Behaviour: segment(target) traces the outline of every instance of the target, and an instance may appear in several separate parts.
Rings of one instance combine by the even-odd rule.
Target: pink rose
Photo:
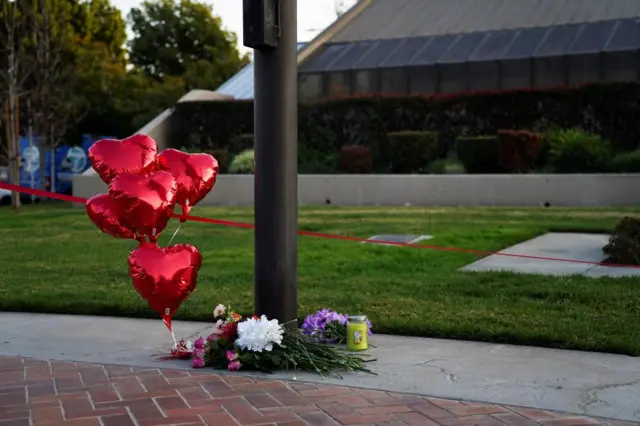
[[[192,360],[192,367],[195,368],[204,368],[205,366],[205,364],[204,359],[195,357]]]
[[[240,369],[241,365],[239,361],[236,360],[231,362],[228,365],[228,370],[231,371],[237,371]]]
[[[199,349],[203,349],[205,345],[205,340],[203,337],[199,337],[193,344],[194,348]]]
[[[226,351],[226,357],[229,362],[231,362],[237,360],[238,356],[237,353],[231,350],[227,350],[229,351]]]
[[[194,349],[192,355],[197,358],[204,358],[204,350],[202,349]]]

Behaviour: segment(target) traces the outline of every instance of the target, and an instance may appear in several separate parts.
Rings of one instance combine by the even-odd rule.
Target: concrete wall
[[[299,204],[304,205],[323,205],[327,204],[351,206],[389,205],[492,206],[540,206],[547,203],[551,206],[640,206],[640,174],[611,175],[303,175],[299,176]],[[253,175],[221,175],[213,191],[198,205],[253,205]],[[74,178],[73,192],[75,196],[89,197],[107,190],[106,185],[95,175],[81,175]]]

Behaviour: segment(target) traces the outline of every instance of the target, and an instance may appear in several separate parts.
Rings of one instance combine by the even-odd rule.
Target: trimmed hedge
[[[343,144],[369,146],[374,156],[374,171],[388,171],[390,167],[387,134],[408,129],[438,132],[439,155],[443,156],[454,144],[458,135],[492,135],[503,129],[545,129],[549,127],[579,128],[613,142],[615,152],[627,151],[637,148],[640,137],[640,127],[636,124],[640,113],[640,83],[592,84],[580,87],[538,91],[526,90],[439,97],[410,96],[398,97],[371,96],[336,99],[313,104],[300,104],[298,117],[299,143],[316,152],[339,153]],[[180,102],[175,108],[176,118],[183,128],[201,137],[188,138],[200,144],[199,149],[206,152],[215,149],[224,149],[235,135],[253,133],[253,101]]]
[[[254,149],[254,134],[240,134],[231,138],[229,145],[229,152],[236,155],[245,151]]]
[[[388,157],[390,160],[390,173],[419,173],[424,171],[427,167],[428,163],[436,159],[438,148],[438,136],[436,132],[418,131],[401,131],[388,134]]]
[[[373,170],[373,158],[371,148],[357,145],[352,145],[348,146],[343,146],[340,153],[340,159],[339,170],[344,173],[355,174],[370,174]]]
[[[520,130],[500,130],[497,135],[499,144],[499,151],[501,166],[508,173],[526,173],[532,170],[535,166],[543,145],[544,137],[542,134]]]
[[[607,170],[613,173],[640,173],[640,150],[636,150],[630,152],[618,154],[612,159]]]
[[[457,156],[467,172],[471,174],[492,174],[504,172],[500,159],[500,148],[499,141],[497,136],[479,136],[477,137],[462,137],[458,138],[456,145]]]

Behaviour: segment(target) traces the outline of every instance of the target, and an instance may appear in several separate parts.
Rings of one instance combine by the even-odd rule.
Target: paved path
[[[542,348],[396,336],[373,335],[371,354],[377,361],[370,366],[379,375],[359,374],[346,374],[343,379],[324,379],[314,374],[296,373],[298,381],[407,393],[448,399],[478,401],[493,404],[514,405],[629,421],[640,422],[640,358],[617,355],[546,349]],[[166,352],[171,343],[170,336],[160,320],[17,313],[0,313],[0,356],[16,356],[88,363],[174,369],[191,371],[189,363],[184,361],[157,361],[155,354]],[[174,328],[179,336],[188,336],[203,330],[208,324],[174,321]],[[268,378],[291,380],[294,374],[279,371]]]
[[[217,375],[208,370],[174,370],[39,360],[15,357],[0,357],[0,426],[56,425],[83,426],[154,426],[159,425],[264,426],[327,426],[336,425],[437,426],[469,425],[488,426],[565,426],[594,425],[625,426],[634,424],[532,409],[473,403],[343,387],[259,379],[235,375]]]

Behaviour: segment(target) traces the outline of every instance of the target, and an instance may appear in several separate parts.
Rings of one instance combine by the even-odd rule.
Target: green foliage
[[[464,166],[460,161],[453,159],[439,159],[429,163],[427,167],[427,173],[432,174],[465,174],[466,170]]]
[[[229,154],[227,150],[223,149],[213,150],[210,154],[218,161],[219,169],[219,173],[227,173],[229,170]]]
[[[236,174],[250,174],[254,173],[254,150],[246,150],[233,157],[233,159],[229,167],[229,172]]]
[[[497,135],[499,144],[500,163],[507,173],[526,173],[532,170],[535,166],[543,146],[544,138],[543,134],[520,130],[500,130]]]
[[[468,173],[477,174],[489,174],[500,173],[504,170],[500,162],[500,146],[497,136],[480,136],[476,137],[459,137],[456,145],[457,155],[459,159]]]
[[[625,217],[617,224],[610,238],[608,243],[603,249],[604,253],[609,255],[608,262],[620,264],[640,265],[640,220],[632,217]]]
[[[551,130],[546,135],[546,141],[549,146],[549,166],[557,173],[592,173],[605,171],[608,164],[611,158],[612,151],[610,142],[597,135],[592,134],[576,129],[564,129],[560,130]]]
[[[609,164],[608,169],[610,172],[617,173],[640,173],[640,150],[635,150],[633,151],[619,154],[613,157]]]
[[[434,160],[438,150],[438,137],[437,133],[424,131],[401,131],[399,132],[393,132],[388,134],[388,153],[391,161],[390,170],[393,173],[416,173],[421,172],[428,162]]]
[[[247,56],[241,57],[236,46],[237,40],[235,34],[224,30],[220,18],[214,15],[212,6],[195,0],[162,0],[150,1],[146,0],[138,7],[132,8],[128,18],[134,35],[129,44],[129,58],[131,63],[146,74],[158,80],[162,80],[167,76],[182,77],[186,82],[188,89],[196,88],[213,90],[240,70],[248,61]]]
[[[339,160],[337,152],[330,151],[328,152],[312,149],[303,144],[299,144],[298,155],[298,174],[331,174],[336,172]]]
[[[229,147],[229,151],[234,154],[240,153],[244,151],[254,149],[254,134],[240,134],[233,137],[230,142]]]
[[[343,144],[368,146],[372,149],[375,172],[388,172],[391,167],[391,154],[387,134],[408,129],[438,132],[438,155],[443,156],[455,146],[456,139],[461,135],[494,135],[502,129],[547,129],[551,127],[584,129],[614,143],[616,151],[635,149],[640,139],[640,128],[636,122],[640,92],[640,83],[597,84],[573,88],[533,91],[511,91],[441,97],[402,96],[392,97],[373,96],[346,98],[299,105],[298,114],[299,144],[317,152],[338,154]],[[220,147],[238,133],[253,133],[253,103],[249,101],[186,102],[176,106],[176,118],[192,131],[208,137],[213,146]],[[416,167],[421,170],[434,157]],[[544,159],[547,147],[543,146],[540,158]]]
[[[367,174],[372,173],[373,167],[373,158],[371,148],[363,146],[353,145],[342,146],[340,154],[339,170],[344,173],[355,174]]]

